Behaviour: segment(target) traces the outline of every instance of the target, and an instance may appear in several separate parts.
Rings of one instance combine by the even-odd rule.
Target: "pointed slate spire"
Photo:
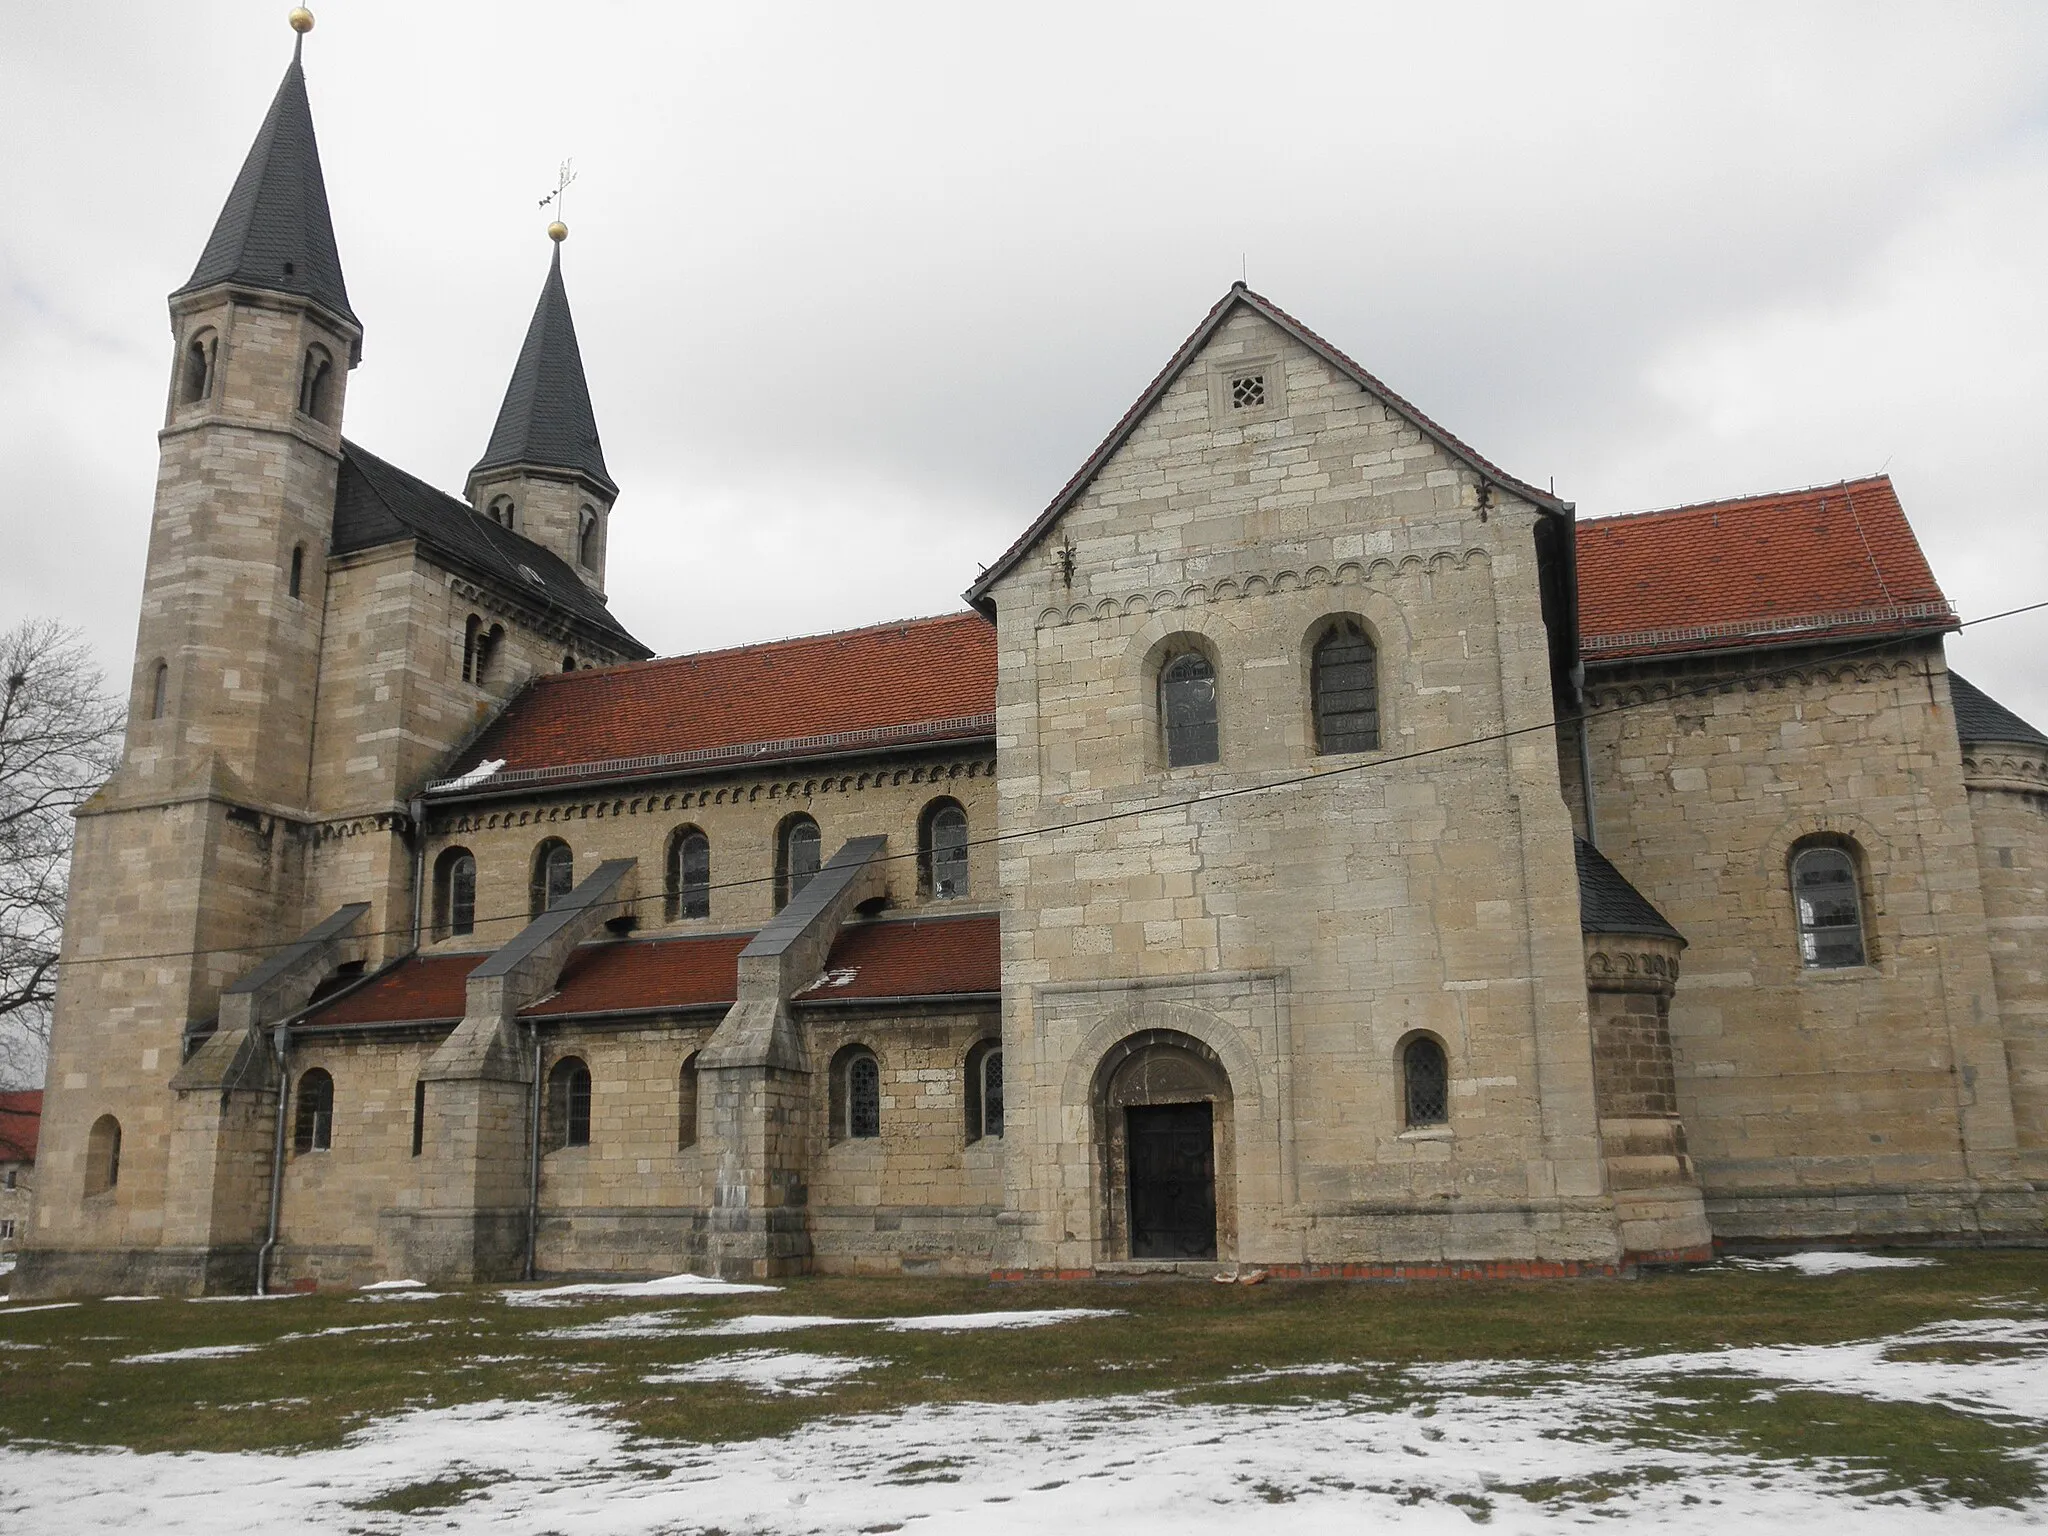
[[[560,239],[485,453],[469,473],[472,482],[485,471],[519,465],[578,471],[615,497],[617,490],[606,469],[561,269]]]
[[[307,297],[353,323],[359,324],[349,304],[334,235],[302,67],[296,51],[191,278],[173,297],[227,281]]]

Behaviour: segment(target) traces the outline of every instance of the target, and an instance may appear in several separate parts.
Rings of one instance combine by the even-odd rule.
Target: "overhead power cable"
[[[1716,695],[1745,685],[1808,670],[1815,664],[1812,660],[1710,680],[1648,700],[1551,717],[1542,721],[1405,752],[1375,755],[1367,760],[1300,772],[1254,783],[1205,790],[1028,828],[968,839],[967,848],[997,846],[1241,797],[1273,793],[1329,779],[1382,771],[1404,764],[1513,740],[1523,736],[1569,728],[1675,700]],[[64,967],[199,958],[213,954],[256,955],[288,949],[299,939],[271,943],[74,958],[61,962]],[[1957,623],[1956,629],[1965,629],[2048,609],[2047,599]],[[1870,643],[1833,652],[1828,662],[1846,661],[1896,646],[1899,636],[1889,635]],[[777,877],[770,875],[715,882],[700,888],[709,894],[771,884]],[[522,927],[535,919],[529,911],[475,917],[472,930],[511,923]],[[350,941],[413,936],[409,925],[349,934]],[[919,850],[884,854],[871,862],[882,864],[918,859]],[[617,904],[635,907],[670,899],[664,890]]]

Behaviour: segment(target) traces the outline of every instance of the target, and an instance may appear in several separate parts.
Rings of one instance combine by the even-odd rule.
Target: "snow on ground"
[[[11,1306],[0,1306],[0,1316],[8,1316],[78,1307],[78,1302],[55,1302],[29,1305]]]
[[[191,1347],[160,1352],[133,1355],[118,1358],[112,1363],[125,1364],[163,1363],[232,1357],[255,1352],[261,1346],[251,1343]]]
[[[416,1279],[396,1279],[370,1283],[360,1286],[359,1290],[366,1293],[417,1290],[427,1289],[425,1283]]]
[[[543,1339],[578,1340],[635,1339],[673,1336],[680,1330],[683,1315],[679,1310],[666,1309],[651,1312],[631,1313],[576,1325],[537,1332],[532,1337]]]
[[[649,1375],[646,1382],[657,1385],[721,1382],[736,1382],[761,1391],[780,1394],[813,1395],[832,1382],[858,1373],[876,1362],[856,1358],[769,1350],[754,1350],[716,1356],[677,1369]]]
[[[808,1329],[860,1325],[870,1320],[814,1315],[748,1314],[687,1330],[689,1335],[701,1337],[744,1337],[775,1334]]]
[[[886,1326],[892,1331],[901,1332],[1036,1328],[1074,1320],[1125,1315],[1117,1309],[1069,1308],[1063,1309],[999,1311],[944,1315],[928,1315],[890,1319]]]
[[[778,1291],[776,1286],[735,1282],[686,1274],[681,1274],[642,1282],[574,1284],[540,1290],[506,1289],[499,1293],[508,1304],[527,1306],[569,1305],[585,1299],[684,1296],[719,1296]]]
[[[1809,1276],[1827,1276],[1858,1271],[1928,1267],[1938,1265],[1940,1261],[1935,1258],[1885,1255],[1856,1251],[1808,1251],[1770,1258],[1733,1258],[1723,1261],[1735,1267],[1754,1270],[1773,1270],[1792,1269]]]
[[[413,1411],[366,1426],[341,1447],[289,1456],[0,1449],[0,1526],[74,1531],[148,1525],[155,1536],[206,1536],[225,1528],[392,1533],[430,1520],[437,1532],[629,1536],[698,1529],[833,1536],[915,1522],[918,1530],[1004,1536],[1061,1526],[1151,1536],[1222,1536],[1244,1530],[1470,1532],[1482,1516],[1495,1531],[1542,1533],[1634,1519],[1679,1536],[1849,1520],[1860,1536],[2037,1528],[2048,1508],[1974,1508],[1890,1492],[1856,1492],[1868,1473],[1809,1457],[1778,1460],[1685,1437],[1632,1433],[1659,1406],[1658,1382],[1701,1372],[1900,1400],[1942,1402],[1966,1411],[2048,1420],[2048,1321],[2010,1318],[1939,1324],[1878,1341],[1614,1358],[1578,1367],[1497,1362],[1405,1369],[1373,1364],[1299,1368],[1266,1375],[1358,1371],[1359,1391],[1274,1405],[1192,1405],[1158,1393],[1034,1404],[959,1404],[817,1420],[781,1438],[704,1447],[643,1442],[588,1409],[557,1400]],[[862,1361],[754,1350],[699,1363],[700,1379],[796,1381],[796,1363],[858,1369]],[[381,1514],[359,1507],[387,1492],[459,1475],[480,1483],[460,1503],[417,1518]],[[1964,1366],[1928,1355],[1950,1347],[1995,1353]]]

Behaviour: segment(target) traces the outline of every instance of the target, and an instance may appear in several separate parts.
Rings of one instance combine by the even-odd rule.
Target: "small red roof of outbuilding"
[[[458,774],[486,761],[503,760],[502,775],[584,767],[597,771],[630,771],[631,760],[704,754],[706,758],[807,755],[836,747],[816,738],[854,736],[849,746],[993,732],[996,631],[980,615],[968,612],[601,669],[538,676],[459,761]]]
[[[1577,526],[1581,649],[1590,661],[1807,638],[1948,627],[1954,616],[1906,519],[1889,477],[1879,476],[1828,486],[1581,522]]]
[[[0,1162],[34,1162],[39,1138],[39,1127],[44,1095],[40,1089],[19,1091],[0,1091]]]
[[[800,1002],[942,997],[997,992],[1000,987],[999,921],[992,913],[860,923],[843,930],[832,951],[824,983],[799,995]],[[669,938],[630,939],[584,945],[570,957],[555,992],[523,1010],[522,1017],[541,1018],[730,1005],[737,996],[737,959],[753,936],[752,932]],[[464,1015],[466,977],[487,957],[469,953],[410,957],[308,1017],[304,1024],[317,1027],[391,1023],[450,1022]]]

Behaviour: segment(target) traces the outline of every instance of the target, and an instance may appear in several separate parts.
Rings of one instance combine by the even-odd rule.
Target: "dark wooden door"
[[[1216,1255],[1215,1176],[1211,1103],[1128,1107],[1127,1118],[1131,1257],[1139,1259],[1213,1259]]]

